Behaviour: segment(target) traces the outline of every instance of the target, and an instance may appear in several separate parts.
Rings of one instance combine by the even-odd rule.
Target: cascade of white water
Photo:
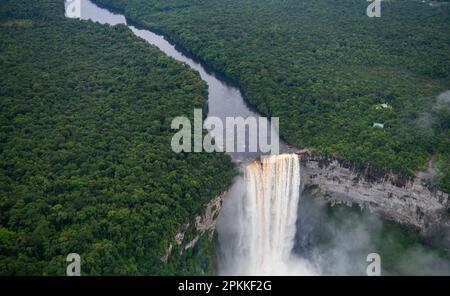
[[[245,274],[278,274],[281,270],[285,270],[293,247],[296,228],[297,211],[299,202],[300,174],[299,160],[296,154],[265,157],[247,166],[245,173],[245,181],[246,193],[240,201],[238,217],[243,227],[239,230],[238,240],[241,256],[241,271]]]

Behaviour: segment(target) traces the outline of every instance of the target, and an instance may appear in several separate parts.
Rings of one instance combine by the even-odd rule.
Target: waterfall
[[[299,197],[300,176],[298,155],[293,154],[267,157],[252,163],[246,168],[245,173],[246,194],[241,204],[240,211],[241,217],[247,226],[242,230],[241,244],[247,254],[246,263],[248,273],[260,273],[264,274],[271,273],[286,264],[292,249],[295,233],[295,225],[297,217],[297,209]]]
[[[225,265],[234,265],[225,267],[225,273],[247,275],[276,275],[311,274],[302,260],[291,254],[294,244],[298,206],[300,194],[300,170],[299,159],[296,154],[285,154],[265,157],[250,164],[245,168],[243,184],[241,190],[235,189],[236,192],[244,192],[231,201],[229,207],[235,210],[232,218],[227,217],[228,221],[232,221],[225,231],[224,228],[218,229],[220,242],[224,248],[222,252],[225,258]]]

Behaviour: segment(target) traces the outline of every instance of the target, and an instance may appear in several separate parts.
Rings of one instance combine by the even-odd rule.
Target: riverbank
[[[314,187],[320,190],[315,192],[317,197],[329,200],[331,204],[336,203],[357,203],[369,208],[377,210],[377,214],[396,221],[400,223],[409,224],[419,230],[431,224],[422,221],[423,217],[433,217],[434,210],[445,208],[444,204],[438,205],[433,204],[430,209],[426,204],[427,200],[431,200],[435,199],[432,192],[429,198],[427,191],[433,192],[430,188],[419,184],[418,186],[423,186],[426,198],[422,202],[420,194],[414,194],[410,191],[417,185],[406,186],[411,179],[402,175],[392,178],[390,174],[377,169],[371,170],[365,169],[366,173],[363,173],[358,169],[347,161],[340,161],[336,164],[334,160],[316,155],[310,154],[308,157],[303,159],[303,169],[306,174],[302,179],[305,180],[304,186],[307,191],[313,192]],[[386,193],[389,198],[394,197],[395,203],[398,209],[389,208],[393,205],[386,202],[386,197],[379,197],[378,193],[383,192],[383,186],[389,186],[392,182],[392,191],[399,191],[395,193],[389,192]],[[411,203],[411,199],[406,197],[412,194],[414,199],[418,199],[420,206],[415,216],[414,209],[415,204]],[[363,198],[367,196],[363,189],[369,189],[375,184],[377,187],[367,200]],[[345,196],[345,193],[350,191],[353,184],[355,192],[349,196]],[[411,220],[404,219],[404,215],[408,215],[412,213]],[[359,183],[354,181],[357,176],[363,176]],[[204,65],[201,65],[200,74],[206,77],[202,71]],[[187,245],[193,247],[192,241],[188,240]],[[407,209],[406,214],[402,215],[402,209]],[[437,220],[429,219],[433,224]],[[340,174],[344,176],[339,180]],[[334,196],[332,200],[328,198]],[[235,98],[239,99],[239,95]],[[180,225],[181,229],[185,229]],[[238,115],[240,110],[237,110]]]

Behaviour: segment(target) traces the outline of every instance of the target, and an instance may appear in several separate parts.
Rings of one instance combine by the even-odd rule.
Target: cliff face
[[[222,206],[223,200],[227,193],[227,190],[210,201],[205,207],[204,212],[200,215],[196,216],[193,223],[188,223],[180,225],[178,232],[174,238],[176,244],[179,248],[180,254],[181,254],[186,250],[195,246],[201,236],[209,234],[211,239],[215,228],[217,218],[219,214],[220,210]],[[166,253],[160,258],[162,262],[167,262],[173,250],[174,245],[171,242],[166,249]]]
[[[363,168],[357,168],[349,162],[334,158],[317,156],[304,152],[301,156],[301,171],[303,188],[316,198],[322,198],[331,204],[342,203],[350,205],[354,203],[366,208],[383,217],[401,223],[419,231],[425,238],[437,238],[446,245],[450,247],[450,216],[449,209],[450,205],[449,194],[438,190],[429,184],[428,180],[387,173],[368,165]]]
[[[339,204],[351,205],[355,203],[360,206],[368,209],[382,217],[405,225],[419,232],[423,237],[431,240],[435,238],[439,241],[439,245],[450,248],[450,199],[449,194],[441,191],[429,184],[428,178],[412,177],[388,173],[369,165],[358,168],[350,162],[336,158],[314,155],[304,151],[299,151],[301,166],[300,170],[303,190],[308,192],[314,198],[322,199],[332,205]],[[194,246],[202,235],[213,233],[218,215],[227,192],[224,192],[212,200],[206,205],[204,213],[196,217],[193,223],[182,224],[174,239],[175,243],[179,247],[180,253]],[[170,244],[161,260],[165,263],[170,255],[174,246]]]

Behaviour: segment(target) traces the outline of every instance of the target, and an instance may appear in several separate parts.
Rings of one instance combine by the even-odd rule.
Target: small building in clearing
[[[383,103],[382,104],[376,105],[373,107],[377,110],[381,110],[385,109],[386,111],[386,109],[391,110],[392,108],[389,104]]]
[[[372,128],[373,127],[384,128],[384,123],[377,122],[373,122]]]

